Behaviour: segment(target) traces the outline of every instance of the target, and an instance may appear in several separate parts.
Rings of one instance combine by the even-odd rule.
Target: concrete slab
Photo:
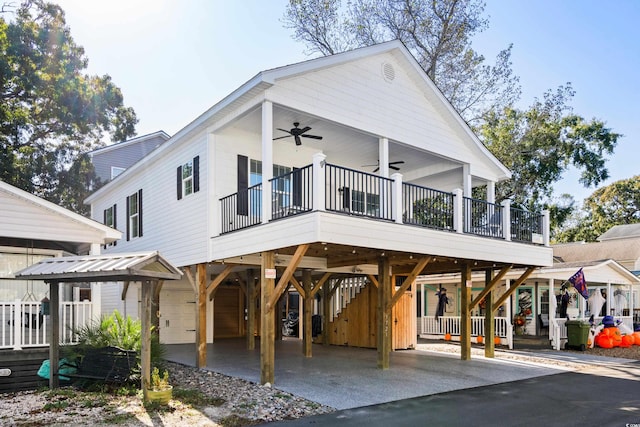
[[[313,345],[313,358],[305,358],[302,353],[302,341],[285,339],[276,343],[275,387],[307,399],[338,409],[347,409],[458,390],[533,378],[566,372],[558,367],[548,367],[522,361],[477,358],[463,362],[456,354],[440,354],[415,350],[391,352],[390,370],[377,369],[377,354],[375,350],[332,346]],[[207,346],[207,369],[258,383],[260,378],[260,353],[258,340],[254,351],[246,351],[244,339],[220,340]],[[194,366],[195,362],[194,344],[168,345],[167,360]]]

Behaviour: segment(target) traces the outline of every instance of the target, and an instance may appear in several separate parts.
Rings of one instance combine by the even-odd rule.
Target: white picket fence
[[[24,348],[45,347],[49,345],[50,316],[42,314],[41,307],[43,303],[17,300],[13,302],[0,302],[0,349],[20,350]],[[92,321],[92,303],[88,301],[78,302],[71,302],[65,301],[60,303],[59,311],[60,319],[60,344],[70,344],[77,343],[76,331]]]
[[[437,320],[433,317],[420,317],[421,323],[419,329],[421,338],[442,338],[445,334],[449,333],[454,339],[459,338],[461,331],[461,320],[460,316],[440,316]],[[513,346],[513,327],[506,317],[494,317],[495,336],[501,338],[505,344],[512,348]],[[485,316],[471,316],[471,337],[485,336],[484,326]]]

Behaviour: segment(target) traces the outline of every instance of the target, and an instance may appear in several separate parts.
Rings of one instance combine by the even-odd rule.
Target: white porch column
[[[219,194],[217,193],[216,178],[216,168],[215,170],[216,157],[215,142],[216,136],[211,130],[207,134],[207,148],[206,152],[207,159],[206,163],[207,167],[207,181],[205,185],[200,186],[206,188],[208,201],[207,210],[207,223],[208,231],[207,235],[213,237],[219,236],[221,232],[221,222],[222,214]],[[211,244],[208,245],[209,259],[211,258],[212,246]]]
[[[98,282],[93,282],[90,284],[91,290],[91,314],[92,320],[96,320],[100,318],[102,314],[101,310],[101,306],[102,294],[101,296],[102,283]]]
[[[511,212],[510,199],[505,199],[502,203],[502,220],[503,236],[506,241],[511,241],[511,217],[510,219]]]
[[[548,210],[544,210],[542,211],[543,219],[543,244],[548,247],[550,244],[550,211]]]
[[[379,138],[379,156],[378,154],[379,162],[379,176],[385,177],[389,177],[389,146],[387,138]]]
[[[467,197],[472,197],[472,178],[470,170],[470,165],[468,164],[464,164],[463,167],[463,186],[464,196]]]
[[[487,192],[486,197],[487,202],[491,203],[495,203],[495,182],[493,181],[488,181],[487,184]]]
[[[90,255],[100,255],[101,251],[101,245],[98,243],[92,243],[90,247]]]
[[[325,172],[326,156],[322,153],[316,153],[313,155],[312,178],[313,204],[312,209],[318,211],[325,211],[326,205],[326,193]]]
[[[463,222],[464,218],[463,211],[464,206],[463,199],[463,189],[454,189],[454,210],[453,214],[454,228],[457,233],[463,233]]]
[[[23,317],[21,300],[17,298],[14,302],[14,306],[13,313],[14,313],[13,320],[13,325],[14,343],[13,350],[22,350],[22,329],[24,322]]]
[[[508,328],[507,329],[508,333],[507,335],[508,347],[513,350],[513,335],[514,331],[512,323],[512,307],[513,293],[505,303],[505,315],[507,319]],[[511,279],[506,278],[505,283],[505,292],[509,292],[511,284]]]
[[[557,300],[555,294],[554,283],[554,279],[548,279],[549,297],[549,322],[548,331],[549,339],[553,340],[555,333],[555,320],[557,308]]]
[[[393,218],[396,223],[403,224],[403,209],[402,178],[402,174],[398,173],[394,173],[391,177],[393,180],[392,195],[391,194],[392,212]]]
[[[262,224],[268,223],[271,218],[272,210],[272,194],[270,181],[273,177],[273,144],[272,140],[273,136],[273,106],[271,101],[264,101],[262,104],[262,189]]]

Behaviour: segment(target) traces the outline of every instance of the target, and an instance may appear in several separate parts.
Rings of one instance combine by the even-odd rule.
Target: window
[[[139,237],[142,237],[142,188],[139,191],[127,197],[127,240]]]
[[[117,227],[117,215],[116,204],[113,205],[103,211],[104,220],[103,221],[104,225],[116,229]],[[108,246],[115,246],[116,242],[104,246],[105,248]]]
[[[351,190],[351,210],[352,212],[364,214],[374,216],[379,216],[380,208],[380,196],[377,194],[368,193],[356,190]]]
[[[177,199],[180,200],[184,196],[190,195],[199,191],[199,156],[197,156],[177,168]]]
[[[273,208],[277,210],[290,205],[291,176],[287,176],[282,179],[277,180],[273,196],[274,204]],[[250,159],[249,178],[249,185],[252,186],[262,183],[262,161]],[[273,177],[277,177],[291,173],[291,168],[284,166],[273,164]],[[252,207],[252,211],[255,213],[260,212],[260,205]]]
[[[113,179],[125,171],[125,168],[121,167],[112,166],[111,169],[111,179]]]

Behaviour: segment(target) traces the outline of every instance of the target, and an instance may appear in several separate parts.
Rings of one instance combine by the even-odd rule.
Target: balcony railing
[[[376,175],[334,165],[326,164],[325,181],[327,186],[326,195],[326,211],[345,213],[353,215],[385,220],[394,220],[391,200],[393,180]]]
[[[271,179],[268,186],[270,194],[263,194],[262,183],[220,199],[221,234],[312,211],[325,211],[418,226],[433,229],[532,244],[548,245],[549,225],[548,213],[538,214],[511,207],[509,201],[498,204],[476,199],[465,197],[459,189],[451,193],[403,182],[400,174],[388,178],[326,163],[323,158],[313,159],[315,163]],[[264,214],[263,203],[267,203],[268,212]]]
[[[271,219],[278,219],[311,211],[313,207],[312,174],[312,164],[299,169],[295,169],[291,172],[271,179],[272,202]]]

